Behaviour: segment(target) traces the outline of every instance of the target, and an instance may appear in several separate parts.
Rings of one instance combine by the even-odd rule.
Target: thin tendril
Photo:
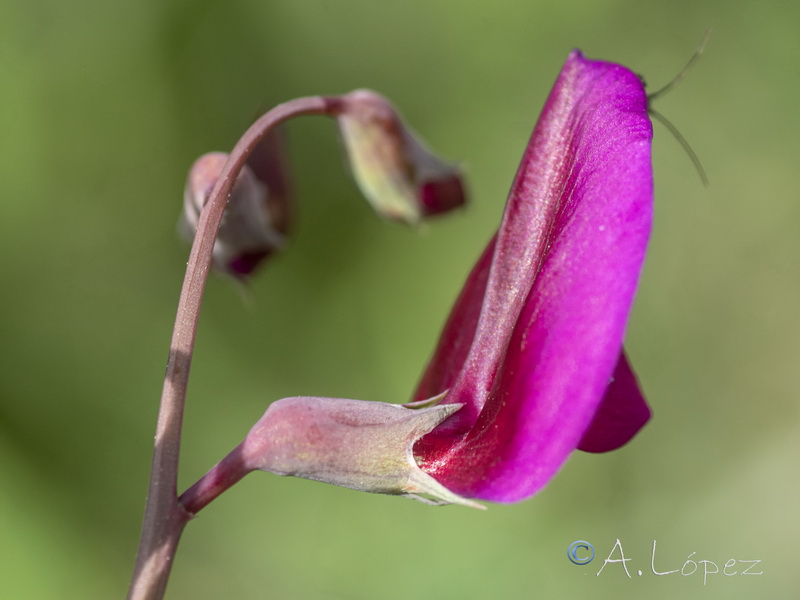
[[[648,102],[652,102],[654,99],[670,90],[683,80],[686,75],[702,54],[710,37],[712,31],[710,28],[705,31],[704,36],[700,44],[692,56],[682,70],[668,83],[657,91],[647,95]]]
[[[673,135],[689,156],[697,171],[704,186],[708,187],[709,181],[705,171],[699,158],[686,139],[680,132],[675,125],[671,123],[668,119],[652,108],[652,104],[653,100],[669,91],[684,79],[689,70],[693,67],[703,52],[710,37],[711,33],[710,27],[705,32],[700,44],[692,56],[682,70],[667,84],[653,93],[647,95],[648,107],[648,113],[666,127]]]
[[[664,125],[673,135],[688,154],[698,173],[704,186],[709,186],[709,181],[699,158],[683,135],[679,131],[668,119],[650,107],[648,107],[649,114]]]

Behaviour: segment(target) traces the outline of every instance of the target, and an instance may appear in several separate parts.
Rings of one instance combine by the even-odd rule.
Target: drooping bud
[[[415,442],[459,409],[461,405],[453,404],[414,409],[392,404],[337,398],[311,397],[291,397],[274,402],[248,434],[241,447],[241,457],[247,469],[260,469],[280,475],[291,475],[367,492],[407,496],[426,501],[418,493],[432,497],[434,503],[456,503],[479,508],[485,507],[453,493],[419,468],[411,451]]]
[[[285,167],[281,155],[280,139],[275,135],[267,135],[255,150],[239,174],[226,207],[214,247],[212,266],[217,270],[241,279],[251,274],[266,257],[283,246],[291,215],[290,195]],[[190,240],[194,237],[202,208],[206,203],[228,157],[225,153],[213,152],[202,156],[192,165],[184,192],[184,209],[179,225],[182,234]]]
[[[415,224],[424,217],[448,211],[465,204],[465,193],[460,170],[456,165],[443,161],[427,149],[403,122],[393,106],[379,94],[366,90],[358,90],[341,97],[342,110],[337,118],[353,175],[359,187],[378,214],[389,219]]]

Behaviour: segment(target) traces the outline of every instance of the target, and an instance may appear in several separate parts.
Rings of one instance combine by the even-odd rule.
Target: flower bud
[[[289,193],[286,173],[281,155],[280,139],[274,135],[268,135],[254,151],[249,161],[240,172],[230,196],[221,222],[213,252],[212,267],[240,279],[250,275],[272,251],[282,248],[290,218]],[[188,177],[184,195],[184,210],[179,226],[183,236],[190,240],[194,237],[201,212],[228,158],[228,154],[216,152],[203,155],[193,164]]]
[[[374,92],[366,90],[357,90],[342,97],[341,113],[337,115],[341,133],[354,177],[359,187],[378,214],[389,219],[415,224],[424,217],[448,211],[465,204],[465,194],[460,168],[442,160],[430,152],[403,123],[394,108],[386,99]]]

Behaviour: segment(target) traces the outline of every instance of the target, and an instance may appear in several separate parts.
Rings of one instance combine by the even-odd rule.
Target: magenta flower
[[[182,497],[185,508],[193,513],[246,473],[255,469],[304,477],[371,492],[432,496],[435,500],[475,505],[466,497],[509,503],[531,496],[550,480],[574,449],[603,452],[624,445],[646,422],[650,414],[622,350],[625,327],[634,297],[650,231],[653,193],[650,157],[651,126],[643,84],[635,74],[620,65],[588,60],[577,50],[570,55],[546,103],[517,173],[499,230],[469,276],[411,404],[402,406],[346,399],[298,397],[275,401],[237,449]]]
[[[446,325],[438,347],[420,383],[416,398],[424,398],[449,390],[443,403],[463,403],[463,408],[414,446],[420,467],[458,495],[510,503],[528,497],[545,485],[575,448],[596,452],[614,449],[627,442],[649,418],[649,412],[621,349],[627,320],[634,297],[650,231],[652,207],[651,130],[644,87],[635,74],[619,65],[587,60],[576,50],[568,59],[543,110],[517,173],[498,234],[473,270]]]

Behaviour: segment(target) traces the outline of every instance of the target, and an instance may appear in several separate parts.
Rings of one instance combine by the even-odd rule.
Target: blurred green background
[[[187,1],[11,0],[0,4],[0,594],[8,598],[119,598],[126,591],[140,529],[160,387],[187,249],[174,237],[185,174],[193,159],[208,150],[227,150],[260,110],[292,97],[370,87],[388,95],[435,150],[465,164],[473,200],[468,210],[415,231],[381,222],[363,202],[342,165],[333,123],[319,118],[298,119],[289,129],[301,212],[289,251],[272,261],[255,282],[256,308],[248,309],[227,282],[212,277],[202,314],[186,418],[180,487],[188,486],[241,439],[271,401],[289,395],[334,395],[397,402],[407,400],[465,275],[499,220],[508,187],[537,114],[569,50],[578,46],[589,56],[623,63],[645,76],[653,90],[670,80],[692,54],[707,26],[715,29],[707,52],[682,85],[656,105],[691,141],[712,182],[704,189],[685,152],[661,125],[655,124],[656,221],[650,253],[629,330],[628,349],[656,416],[626,449],[599,457],[577,453],[543,493],[519,505],[492,506],[484,513],[458,507],[440,508],[263,474],[252,475],[205,510],[184,534],[169,589],[169,598],[317,599],[644,597],[652,598],[790,598],[800,594],[795,557],[799,519],[800,257],[798,182],[800,11],[794,1],[469,1]],[[655,576],[649,563],[653,540],[658,542],[656,570],[680,569],[686,560],[762,560],[760,576]],[[565,548],[577,538],[593,542],[599,558],[585,567],[569,563]],[[619,538],[634,578],[614,563],[595,576]]]

